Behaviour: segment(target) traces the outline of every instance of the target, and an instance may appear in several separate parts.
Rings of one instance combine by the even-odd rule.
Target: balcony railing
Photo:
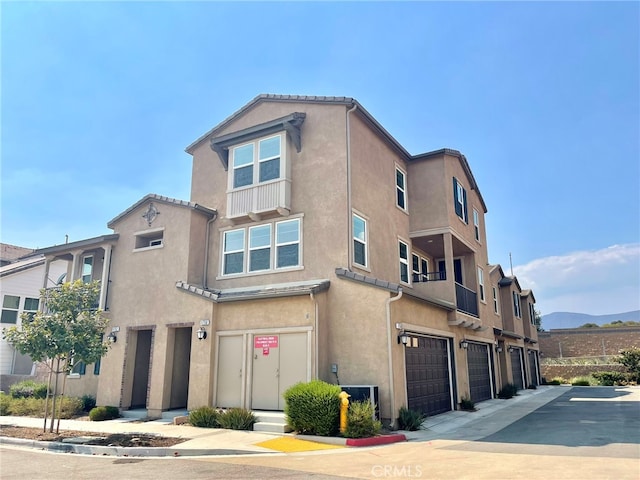
[[[252,213],[259,214],[265,212],[277,210],[279,208],[290,209],[290,182],[284,178],[279,180],[256,185],[250,187],[234,190],[227,193],[227,216],[230,218],[237,218]]]
[[[471,290],[456,282],[455,284],[456,298],[456,303],[458,310],[471,315],[478,317],[478,312],[477,293]]]
[[[446,271],[438,271],[436,272],[428,272],[419,274],[415,273],[413,275],[413,283],[420,283],[434,281],[441,281],[446,280]]]

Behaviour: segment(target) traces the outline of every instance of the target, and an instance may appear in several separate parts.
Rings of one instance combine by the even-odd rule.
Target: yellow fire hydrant
[[[349,405],[349,400],[347,399],[351,396],[347,393],[343,391],[339,394],[340,402],[340,433],[344,433],[347,427],[347,413]]]

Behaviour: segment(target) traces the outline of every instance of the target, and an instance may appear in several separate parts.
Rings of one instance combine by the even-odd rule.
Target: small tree
[[[536,326],[536,330],[539,332],[544,331],[543,327],[542,326],[542,315],[540,311],[534,309],[534,325]]]
[[[615,359],[616,362],[622,364],[632,376],[632,379],[638,383],[640,383],[640,348],[633,347],[620,351],[620,356]]]
[[[42,308],[35,315],[23,314],[21,327],[13,327],[3,330],[4,338],[21,353],[29,355],[34,361],[45,362],[49,370],[49,388],[51,388],[51,377],[55,376],[51,414],[51,422],[49,431],[53,433],[53,427],[56,416],[56,402],[58,394],[58,378],[60,374],[69,374],[74,362],[96,363],[107,351],[109,344],[103,341],[103,335],[108,321],[96,307],[101,284],[97,281],[87,283],[78,280],[72,283],[68,282],[54,289],[41,289],[40,294]],[[44,428],[46,432],[49,401],[49,394],[45,402]],[[64,395],[64,380],[61,394]],[[59,419],[56,433],[59,428]]]

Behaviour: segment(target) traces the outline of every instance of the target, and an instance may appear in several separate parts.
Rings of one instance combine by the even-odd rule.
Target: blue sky
[[[561,311],[603,314],[640,309],[640,7],[638,3],[553,2],[409,2],[231,3],[209,2],[1,2],[1,242],[30,247],[43,247],[109,233],[106,223],[149,192],[188,200],[191,162],[183,148],[260,93],[354,96],[412,155],[448,146],[466,154],[489,210],[486,219],[490,261],[510,273],[509,252],[521,285],[533,289],[542,314]]]

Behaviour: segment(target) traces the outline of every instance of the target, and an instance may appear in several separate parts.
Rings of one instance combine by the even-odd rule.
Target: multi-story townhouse
[[[340,385],[377,385],[380,416],[392,424],[401,405],[433,415],[455,409],[464,396],[476,402],[494,397],[499,386],[512,378],[513,368],[502,368],[499,346],[524,341],[524,326],[505,314],[506,277],[496,278],[488,260],[484,216],[487,210],[466,158],[458,151],[446,149],[415,156],[410,154],[353,98],[260,95],[186,148],[193,158],[191,199],[189,203],[149,194],[107,224],[116,233],[98,239],[96,246],[108,243],[102,271],[103,306],[111,320],[108,332],[115,341],[102,363],[96,390],[99,404],[119,405],[122,409],[144,406],[152,417],[167,409],[208,405],[282,411],[284,391],[294,383],[318,378]],[[76,279],[81,272],[85,247],[68,245],[43,250],[50,259],[70,254]]]

